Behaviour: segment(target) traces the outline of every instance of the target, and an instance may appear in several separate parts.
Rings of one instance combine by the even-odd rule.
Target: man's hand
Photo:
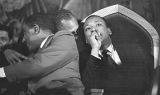
[[[9,49],[8,49],[4,51],[4,54],[7,60],[10,64],[13,64],[18,63],[23,61],[21,60],[27,59],[27,57],[13,50]]]
[[[91,44],[92,49],[98,49],[99,50],[101,46],[101,41],[97,32],[93,32],[90,37],[89,40],[90,46]]]
[[[89,39],[89,42],[92,48],[91,53],[91,55],[96,57],[100,59],[99,54],[99,50],[101,46],[101,41],[98,34],[96,33],[98,32],[93,32]]]

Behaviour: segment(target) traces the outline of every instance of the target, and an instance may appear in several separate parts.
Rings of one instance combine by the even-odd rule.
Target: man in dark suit
[[[63,92],[65,90],[69,93],[65,93],[65,95],[83,95],[83,86],[80,80],[80,76],[79,72],[78,61],[79,58],[76,44],[74,35],[70,32],[66,31],[59,31],[53,34],[54,30],[54,25],[52,17],[48,15],[40,14],[36,14],[38,15],[33,15],[29,17],[25,20],[25,24],[23,26],[24,33],[24,37],[30,50],[35,53],[29,57],[29,58],[18,64],[11,65],[6,67],[0,68],[0,77],[5,77],[10,81],[16,81],[25,79],[29,79],[29,82],[28,87],[30,92],[39,95],[44,95],[51,94],[50,91],[51,91],[53,95],[64,95],[60,92]]]
[[[151,74],[153,70],[153,56],[144,54],[142,54],[143,49],[140,47],[134,45],[126,46],[122,46],[121,43],[116,44],[116,40],[111,40],[110,34],[111,36],[112,32],[111,31],[104,19],[98,16],[94,15],[88,17],[85,21],[84,26],[84,32],[86,40],[86,42],[90,45],[86,45],[86,49],[82,52],[80,54],[80,64],[86,64],[85,68],[82,72],[83,77],[82,78],[84,84],[86,88],[86,90],[85,91],[87,95],[90,93],[92,95],[93,88],[94,89],[101,89],[105,90],[103,95],[145,95],[147,91],[151,90],[149,88],[151,80]]]

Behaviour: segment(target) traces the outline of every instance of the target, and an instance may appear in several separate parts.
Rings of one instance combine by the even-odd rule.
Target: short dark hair
[[[13,32],[10,27],[0,24],[0,30],[2,31],[6,31],[8,34],[10,41],[13,37]]]
[[[64,27],[61,22],[63,20],[69,20],[73,18],[75,18],[75,17],[69,10],[63,9],[59,9],[61,10],[57,10],[55,14],[55,26],[57,31],[62,30]]]
[[[103,17],[101,17],[97,15],[89,15],[91,16],[87,17],[85,21],[90,18],[95,17],[101,18],[105,23],[107,27],[111,27],[111,24]]]
[[[32,27],[36,24],[39,25],[40,28],[44,29],[48,29],[52,31],[53,34],[55,30],[54,23],[54,21],[52,20],[54,20],[51,14],[37,13],[38,14],[34,14],[28,17],[24,20],[24,23],[31,28]]]

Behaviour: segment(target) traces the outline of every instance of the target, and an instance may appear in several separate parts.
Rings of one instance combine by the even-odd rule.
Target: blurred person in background
[[[5,25],[7,24],[8,18],[5,11],[4,10],[2,5],[0,3],[0,24]]]
[[[5,47],[10,44],[11,39],[12,41],[13,33],[9,27],[4,25],[0,25],[0,53],[1,51],[0,56],[1,54],[0,61],[1,65],[5,66],[10,64],[8,63],[7,59],[6,61],[4,54],[3,53]],[[2,63],[3,63],[3,64],[2,65]]]
[[[5,48],[4,53],[6,58],[10,64],[12,64],[23,61],[25,59],[27,59],[28,54],[29,56],[29,51],[27,46],[25,42],[23,40],[23,34],[24,36],[22,29],[22,23],[16,19],[11,20],[8,24],[8,28],[9,26],[12,31],[13,36],[9,45]]]

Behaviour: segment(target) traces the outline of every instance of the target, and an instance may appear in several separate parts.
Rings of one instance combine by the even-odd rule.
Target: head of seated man
[[[30,51],[34,51],[38,49],[45,38],[51,35],[52,35],[52,31],[54,31],[54,24],[51,22],[53,21],[51,17],[49,15],[41,14],[35,14],[31,16],[26,19],[24,24],[22,25],[23,27],[24,36],[24,40],[25,40]]]
[[[62,30],[68,31],[73,33],[77,33],[76,32],[78,28],[79,27],[78,22],[76,18],[69,10],[61,9],[62,10],[58,10],[55,15],[55,26],[57,31],[64,31]]]
[[[98,45],[102,47],[100,48],[106,48],[111,44],[111,40],[110,36],[112,33],[110,29],[109,27],[108,29],[108,24],[106,22],[103,18],[96,15],[91,15],[93,16],[89,16],[86,20],[84,24],[84,32],[86,40],[86,42],[92,46],[94,46],[92,41],[94,40],[91,40],[91,36],[95,35],[95,39],[99,40],[101,43],[101,45]]]
[[[9,27],[2,25],[0,25],[0,48],[8,44],[9,44],[10,40],[11,40],[13,35],[11,29]]]

